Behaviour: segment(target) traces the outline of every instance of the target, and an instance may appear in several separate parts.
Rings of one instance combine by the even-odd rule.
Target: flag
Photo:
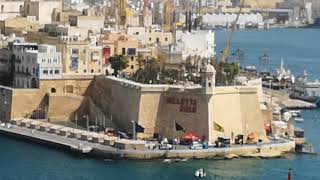
[[[144,133],[145,128],[140,125],[139,124],[135,122],[135,131],[138,133]]]
[[[181,131],[185,132],[185,130],[182,126],[177,123],[175,123],[176,129],[176,131]]]
[[[225,131],[224,128],[215,122],[214,123],[214,129],[215,131],[224,132]]]

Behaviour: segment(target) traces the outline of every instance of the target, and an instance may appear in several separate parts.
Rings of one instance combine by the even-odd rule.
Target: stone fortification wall
[[[67,97],[55,96],[51,96],[51,109],[49,109],[49,100],[46,93],[53,94],[66,94],[68,96],[69,93],[69,98],[73,95],[79,95],[81,96],[85,94],[87,90],[91,83],[92,79],[62,79],[60,80],[41,80],[39,84],[39,89],[12,89],[12,96],[10,117],[11,119],[15,118],[24,117],[31,117],[34,111],[41,109],[42,111],[47,110],[51,113],[46,113],[48,118],[52,117],[53,118],[68,118],[72,114],[71,110],[78,106],[81,100],[75,100],[68,102]],[[58,102],[61,100],[61,103]],[[70,110],[70,112],[66,111]]]
[[[87,91],[87,95],[90,96],[95,105],[99,107],[107,117],[112,116],[113,122],[122,130],[130,131],[132,126],[131,120],[138,121],[139,119],[139,111],[140,107],[141,91],[131,86],[120,81],[115,81],[102,76],[100,77],[96,77],[91,86]]]
[[[12,95],[11,114],[11,119],[22,117],[31,117],[32,114],[35,110],[40,108],[40,107],[44,108],[43,103],[47,100],[43,97],[46,96],[38,89],[14,89]]]
[[[193,90],[185,90],[185,92],[173,91],[163,92],[161,100],[159,113],[157,115],[157,131],[166,137],[171,138],[181,138],[186,133],[192,133],[196,135],[201,138],[208,139],[209,135],[208,124],[208,105],[206,97],[200,93],[202,89],[197,89]],[[181,126],[185,130],[181,131],[176,131],[176,123]]]
[[[71,94],[54,94],[52,93],[48,95],[49,100],[48,107],[48,118],[50,122],[63,122],[68,121],[75,118],[74,116],[74,112],[75,112],[79,109],[82,104],[84,100],[84,98],[85,97]]]
[[[256,88],[240,87],[219,87],[215,89],[215,92],[209,103],[210,109],[211,119],[210,119],[212,135],[210,140],[215,140],[218,136],[222,136],[230,138],[233,143],[235,138],[238,135],[244,135],[244,139],[246,139],[249,133],[254,133],[261,139],[266,140],[266,134],[264,128],[264,121],[262,118],[262,111],[261,111]],[[224,129],[224,132],[218,131],[214,127],[214,123],[216,123]]]

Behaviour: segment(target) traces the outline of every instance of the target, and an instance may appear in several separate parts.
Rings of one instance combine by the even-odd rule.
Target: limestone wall
[[[131,121],[133,120],[138,121],[139,117],[139,113],[140,99],[141,94],[140,90],[133,87],[126,86],[126,85],[119,82],[108,79],[104,77],[97,77],[94,81],[92,86],[88,90],[88,94],[92,99],[95,104],[104,112],[107,117],[112,115],[114,123],[122,130],[131,130]]]
[[[210,108],[210,118],[211,116],[210,122],[212,135],[211,136],[211,142],[214,142],[219,136],[231,138],[232,142],[232,134],[234,138],[238,134],[243,134],[243,125],[241,120],[242,112],[241,114],[240,99],[239,94],[234,92],[236,90],[234,89],[228,93],[218,92],[216,90],[216,94],[211,98],[209,106]],[[224,132],[220,132],[215,129],[214,127],[214,123],[216,123],[224,129]],[[226,90],[223,91],[226,92]]]
[[[9,121],[11,117],[11,105],[12,93],[13,89],[8,87],[2,86],[0,86],[0,121]]]
[[[38,89],[14,89],[12,95],[12,102],[11,119],[22,117],[29,117],[32,115],[33,111],[39,108],[40,107],[44,108],[45,107],[41,106],[43,101],[45,101],[44,97],[45,95]]]
[[[48,118],[50,122],[57,122],[66,121],[70,120],[74,118],[74,112],[76,112],[82,104],[84,97],[71,94],[51,94],[49,95],[48,112]]]
[[[73,79],[68,79],[48,80],[41,80],[39,83],[39,87],[41,91],[41,92],[50,93],[53,88],[55,89],[56,93],[60,94],[65,93],[67,93],[79,95],[84,95],[86,92],[90,84],[91,84],[92,78],[75,78]]]
[[[209,104],[211,113],[211,117],[210,122],[212,135],[211,143],[219,136],[231,138],[231,141],[234,142],[235,137],[238,135],[244,135],[244,140],[249,133],[255,133],[260,139],[266,140],[266,134],[264,128],[264,121],[262,118],[262,113],[258,99],[257,91],[255,88],[239,87],[219,87],[215,89],[215,93],[211,99]],[[224,132],[217,131],[214,127],[214,122],[224,128]]]
[[[141,96],[139,114],[139,124],[145,127],[145,133],[150,136],[153,136],[153,133],[157,131],[155,130],[158,130],[156,122],[158,114],[160,113],[159,110],[159,105],[161,101],[161,94],[158,92],[142,92]]]
[[[145,128],[144,137],[149,137],[158,132],[162,137],[173,138],[180,138],[186,133],[193,133],[200,137],[213,142],[220,136],[231,138],[232,143],[237,135],[243,135],[246,137],[250,133],[255,133],[260,139],[265,139],[264,121],[262,118],[262,111],[261,111],[256,88],[244,87],[215,87],[213,96],[207,96],[201,93],[201,89],[197,88],[192,89],[165,85],[145,85],[115,78],[107,77],[96,77],[86,94],[91,97],[94,104],[101,109],[106,117],[112,116],[115,124],[122,130],[131,132],[132,125],[131,120],[135,121]],[[225,132],[219,132],[214,127],[214,122],[222,127]],[[176,123],[179,124],[186,131],[176,131]]]
[[[186,133],[192,133],[202,138],[207,139],[209,135],[208,132],[208,110],[206,98],[201,95],[198,91],[192,91],[187,90],[186,92],[163,92],[160,105],[160,112],[158,113],[157,124],[157,132],[162,133],[163,137],[174,138],[181,138]],[[179,124],[186,131],[176,131],[176,127],[175,123]]]
[[[243,127],[245,138],[250,133],[255,133],[259,139],[267,140],[266,139],[266,134],[264,126],[264,121],[262,118],[262,113],[258,99],[258,95],[255,93],[245,92],[240,94],[240,104],[242,116]]]
[[[72,94],[81,96],[85,94],[87,90],[91,83],[92,79],[62,79],[58,80],[41,80],[39,84],[39,89],[12,89],[11,113],[11,119],[21,117],[30,117],[35,110],[39,109],[46,110],[49,106],[49,100],[46,96],[47,93],[58,94],[66,94],[65,97],[53,96],[51,98],[51,107],[50,112],[49,117],[56,118],[68,118],[72,112],[79,104],[81,100],[79,98],[76,100],[71,98]],[[70,101],[66,100],[71,97]],[[63,102],[59,105],[59,101]],[[64,105],[71,105],[69,107]]]

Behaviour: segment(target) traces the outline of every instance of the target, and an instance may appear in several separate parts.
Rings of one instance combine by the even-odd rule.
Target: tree
[[[141,53],[138,53],[137,62],[138,60],[139,71],[142,67],[143,61],[143,57]]]
[[[120,55],[117,55],[110,57],[109,60],[110,63],[112,68],[115,70],[114,71],[113,75],[118,76],[119,72],[120,71],[128,67],[128,64],[129,62],[126,56]]]
[[[158,75],[160,71],[160,69],[156,59],[153,58],[149,60],[145,63],[145,67],[144,69],[140,68],[132,77],[133,80],[137,82],[144,83],[150,83],[150,82],[154,83],[158,81]]]

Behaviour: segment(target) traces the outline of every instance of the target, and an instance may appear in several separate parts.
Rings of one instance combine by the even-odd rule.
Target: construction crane
[[[240,5],[239,12],[238,11],[237,16],[235,20],[232,24],[231,27],[227,41],[226,45],[224,49],[220,60],[220,64],[224,64],[226,61],[230,47],[232,39],[233,39],[233,36],[236,29],[237,23],[239,19],[240,15],[242,11],[245,0],[242,0],[241,7]]]

